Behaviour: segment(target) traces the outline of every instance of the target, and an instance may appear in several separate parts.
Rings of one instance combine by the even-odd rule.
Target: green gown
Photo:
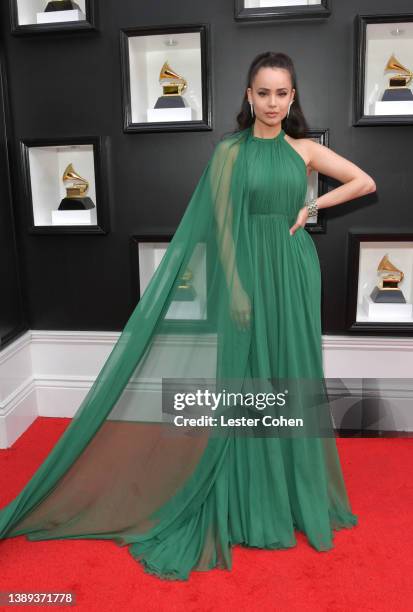
[[[320,390],[324,394],[321,343],[320,301],[321,289],[320,265],[313,240],[303,227],[289,235],[307,193],[306,163],[285,138],[284,129],[273,139],[254,138],[252,126],[222,139],[215,148],[166,253],[97,378],[62,437],[19,495],[0,512],[0,538],[25,534],[29,540],[64,539],[110,539],[123,546],[143,565],[144,570],[165,579],[188,579],[191,571],[232,567],[231,547],[235,544],[270,549],[284,549],[296,545],[295,530],[303,532],[313,548],[322,552],[333,547],[333,530],[358,524],[350,508],[337,451],[326,393],[320,403]],[[212,432],[212,428],[177,428],[163,409],[162,381],[167,378],[175,381],[214,380],[220,391],[228,382],[232,389],[245,391],[253,380],[263,382],[271,389],[271,380],[298,381],[297,410],[312,423],[305,435]],[[180,279],[189,266],[193,276],[192,292]],[[306,381],[315,381],[318,401],[315,419],[313,395]],[[249,313],[248,325],[240,325],[238,313]],[[238,405],[236,414],[253,414],[249,409]]]

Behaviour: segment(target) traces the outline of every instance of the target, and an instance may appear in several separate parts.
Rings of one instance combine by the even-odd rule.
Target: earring
[[[288,110],[287,113],[287,119],[289,116],[291,106],[294,101],[293,99],[289,104]]]
[[[254,110],[252,102],[250,102],[251,116],[254,117]]]

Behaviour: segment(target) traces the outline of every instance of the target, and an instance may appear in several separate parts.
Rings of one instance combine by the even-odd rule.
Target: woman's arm
[[[236,247],[233,234],[233,209],[234,205],[231,194],[231,186],[233,174],[233,169],[239,150],[239,145],[231,145],[224,140],[217,145],[211,164],[210,180],[212,201],[216,223],[216,238],[218,251],[224,272],[229,293],[229,300],[231,315],[236,323],[243,329],[249,327],[251,312],[251,300],[243,287],[239,276],[236,255]]]
[[[326,176],[332,177],[344,184],[324,194],[317,199],[317,204],[319,209],[330,207],[376,191],[376,185],[373,179],[365,172],[355,164],[343,157],[339,155],[327,147],[316,142],[311,139],[306,139],[306,144],[307,158],[312,169],[317,171]]]
[[[343,184],[317,198],[317,205],[318,209],[328,208],[376,191],[376,185],[373,179],[365,172],[355,164],[343,157],[339,155],[327,147],[318,143],[311,139],[299,139],[304,144],[303,151],[306,155],[308,168],[315,170],[326,176],[332,177],[343,183]],[[308,209],[306,204],[298,213],[296,221],[288,232],[292,235],[301,227],[305,227],[308,217]]]
[[[233,207],[233,203],[231,197],[231,184],[233,168],[237,152],[235,148],[230,146],[224,139],[217,146],[211,164],[210,180],[216,224],[216,236],[219,254],[226,278],[228,288],[231,289],[232,283],[239,284],[239,278],[236,264],[235,247],[232,232],[233,215],[232,211]]]

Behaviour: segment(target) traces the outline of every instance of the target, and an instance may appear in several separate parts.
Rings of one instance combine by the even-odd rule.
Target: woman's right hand
[[[249,329],[252,313],[250,298],[241,285],[238,285],[233,287],[231,293],[230,308],[231,316],[237,325],[242,330]]]

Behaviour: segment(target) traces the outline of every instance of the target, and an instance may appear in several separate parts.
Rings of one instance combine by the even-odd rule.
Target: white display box
[[[287,7],[309,5],[319,5],[322,3],[318,0],[278,0],[280,1],[272,0],[245,0],[244,5],[245,8],[272,8]]]
[[[187,320],[207,320],[206,301],[207,294],[206,253],[206,247],[204,243],[198,243],[195,247],[188,265],[193,275],[191,284],[195,291],[195,299],[192,301],[185,301],[173,300],[170,305],[164,319]],[[138,247],[140,296],[142,297],[144,292],[157,268],[162,260],[170,243],[160,242],[140,242]]]
[[[51,17],[49,21],[38,21],[40,15],[46,15],[45,19],[49,19],[48,15],[54,15],[58,14],[60,16],[58,21],[59,23],[69,21],[68,16],[62,15],[65,13],[77,13],[80,11],[51,11],[46,13],[44,12],[48,2],[48,0],[17,0],[16,3],[17,8],[18,24],[20,25],[24,25],[52,23],[56,23],[56,18]],[[82,15],[82,19],[74,18],[73,17],[69,20],[82,21],[86,20],[86,11],[85,0],[75,0],[81,10],[79,15]]]
[[[147,121],[152,122],[190,121],[193,119],[192,114],[192,108],[187,107],[185,108],[177,108],[155,109],[147,109]]]
[[[190,120],[202,120],[203,114],[202,89],[201,40],[200,32],[186,32],[184,33],[170,33],[151,35],[128,36],[130,92],[131,118],[133,123],[140,123],[166,121],[187,121],[191,110]],[[166,60],[173,71],[181,75],[187,82],[187,89],[181,94],[187,104],[187,109],[176,109],[169,116],[175,118],[165,119],[159,119],[162,115],[166,116],[163,112],[171,113],[171,109],[155,109],[154,107],[158,98],[163,95],[163,89],[159,82],[160,70]],[[153,109],[157,114],[152,114],[149,109]],[[163,111],[161,116],[158,111]]]
[[[412,306],[413,300],[413,243],[405,241],[388,241],[384,242],[368,241],[361,241],[360,246],[358,288],[357,309],[356,322],[413,322],[413,310]],[[391,263],[404,272],[404,277],[399,286],[406,300],[406,304],[398,304],[390,303],[386,304],[373,302],[369,296],[380,279],[377,273],[377,268],[381,259],[386,253]]]
[[[367,318],[366,320],[377,321],[389,321],[396,322],[394,321],[413,322],[413,307],[412,303],[379,303],[373,302],[370,296],[365,295],[363,298],[363,308]]]
[[[97,221],[96,208],[91,209],[83,210],[52,210],[52,225],[96,225]]]
[[[409,101],[378,101],[374,103],[373,114],[378,115],[404,115],[413,114],[413,100]]]
[[[382,97],[385,90],[389,88],[389,79],[400,71],[384,71],[388,61],[393,53],[397,60],[408,69],[413,70],[413,22],[387,22],[383,23],[368,23],[366,29],[365,85],[364,94],[364,115],[400,115],[413,114],[413,101],[383,101]],[[412,82],[407,86],[412,90]]]
[[[96,199],[94,153],[93,144],[82,144],[80,145],[45,146],[29,146],[29,164],[34,226],[41,226],[55,225],[59,219],[68,219],[70,215],[61,215],[60,213],[67,212],[71,214],[71,219],[79,219],[74,225],[85,225],[86,218],[88,218],[88,225],[96,225],[96,209],[97,203]],[[89,182],[89,188],[85,195],[93,201],[95,208],[84,211],[57,211],[61,201],[67,194],[62,179],[64,171],[69,163],[72,163],[75,171]],[[66,221],[61,225],[67,225]]]
[[[84,13],[78,10],[66,10],[64,11],[54,11],[37,13],[36,19],[38,24],[53,23],[57,23],[75,21],[83,21],[87,19]]]

